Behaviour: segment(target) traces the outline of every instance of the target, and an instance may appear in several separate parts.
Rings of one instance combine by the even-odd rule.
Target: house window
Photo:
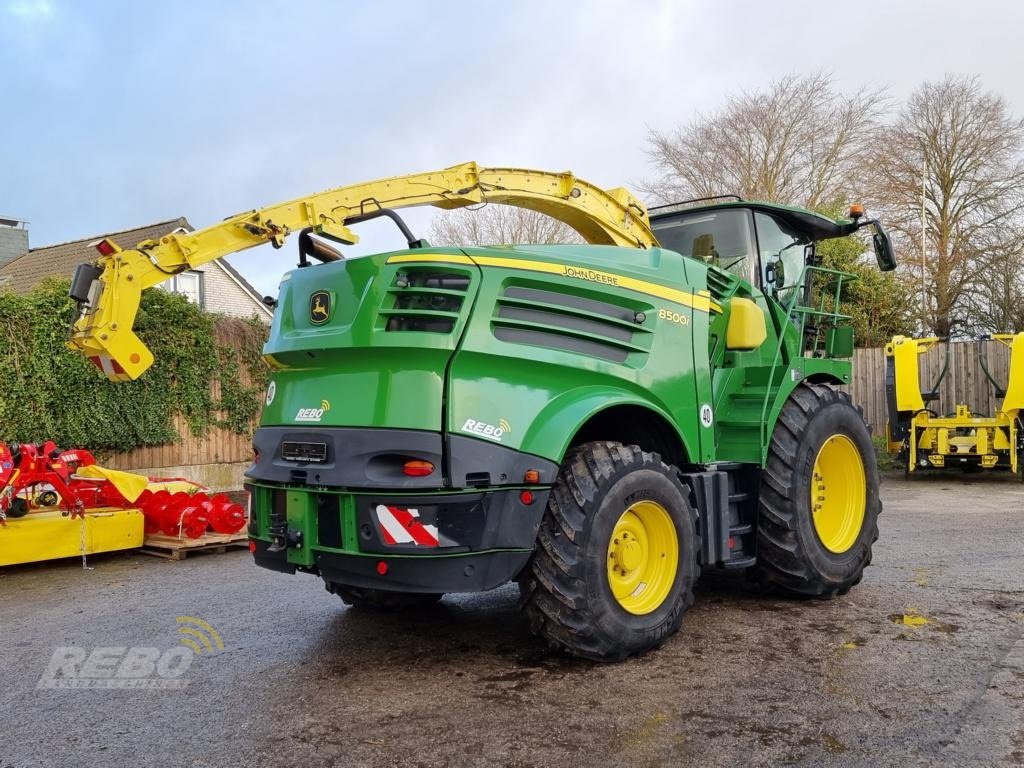
[[[202,273],[194,271],[187,271],[176,275],[170,279],[164,282],[161,286],[170,292],[179,294],[184,296],[191,302],[203,309],[202,292]]]

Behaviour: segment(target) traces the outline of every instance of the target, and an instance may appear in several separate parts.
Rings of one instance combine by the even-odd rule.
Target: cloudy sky
[[[789,72],[830,71],[842,88],[885,84],[896,99],[947,72],[979,74],[985,87],[1003,94],[1016,114],[1024,112],[1023,2],[828,2],[603,2],[304,2],[93,2],[89,0],[0,0],[0,214],[29,220],[33,247],[182,216],[199,228],[234,213],[336,185],[476,160],[482,164],[567,169],[604,186],[628,185],[651,174],[644,150],[648,128],[664,129],[716,108],[728,92],[757,88]],[[291,247],[286,253],[263,249],[232,257],[232,263],[266,293],[274,293],[279,275],[295,261]],[[399,247],[379,221],[363,229],[370,247]],[[416,211],[407,218],[423,235],[434,212]]]

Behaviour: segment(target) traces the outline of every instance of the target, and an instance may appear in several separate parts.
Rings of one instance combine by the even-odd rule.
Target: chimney
[[[29,249],[28,232],[28,222],[10,217],[0,216],[0,268],[21,256],[28,254]]]

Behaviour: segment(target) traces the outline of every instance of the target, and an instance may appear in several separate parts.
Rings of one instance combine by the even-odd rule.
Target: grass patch
[[[878,467],[880,471],[888,471],[902,469],[897,457],[889,454],[887,448],[887,441],[885,436],[877,435],[873,435],[872,440],[875,451]]]

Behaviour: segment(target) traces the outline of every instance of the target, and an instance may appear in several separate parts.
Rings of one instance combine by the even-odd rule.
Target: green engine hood
[[[286,274],[281,283],[277,308],[264,352],[274,371],[261,421],[262,425],[374,426],[441,431],[445,370],[456,349],[479,284],[479,268],[465,264],[412,265],[386,264],[390,254],[377,255],[296,269]],[[452,249],[423,249],[416,254],[453,254]]]

